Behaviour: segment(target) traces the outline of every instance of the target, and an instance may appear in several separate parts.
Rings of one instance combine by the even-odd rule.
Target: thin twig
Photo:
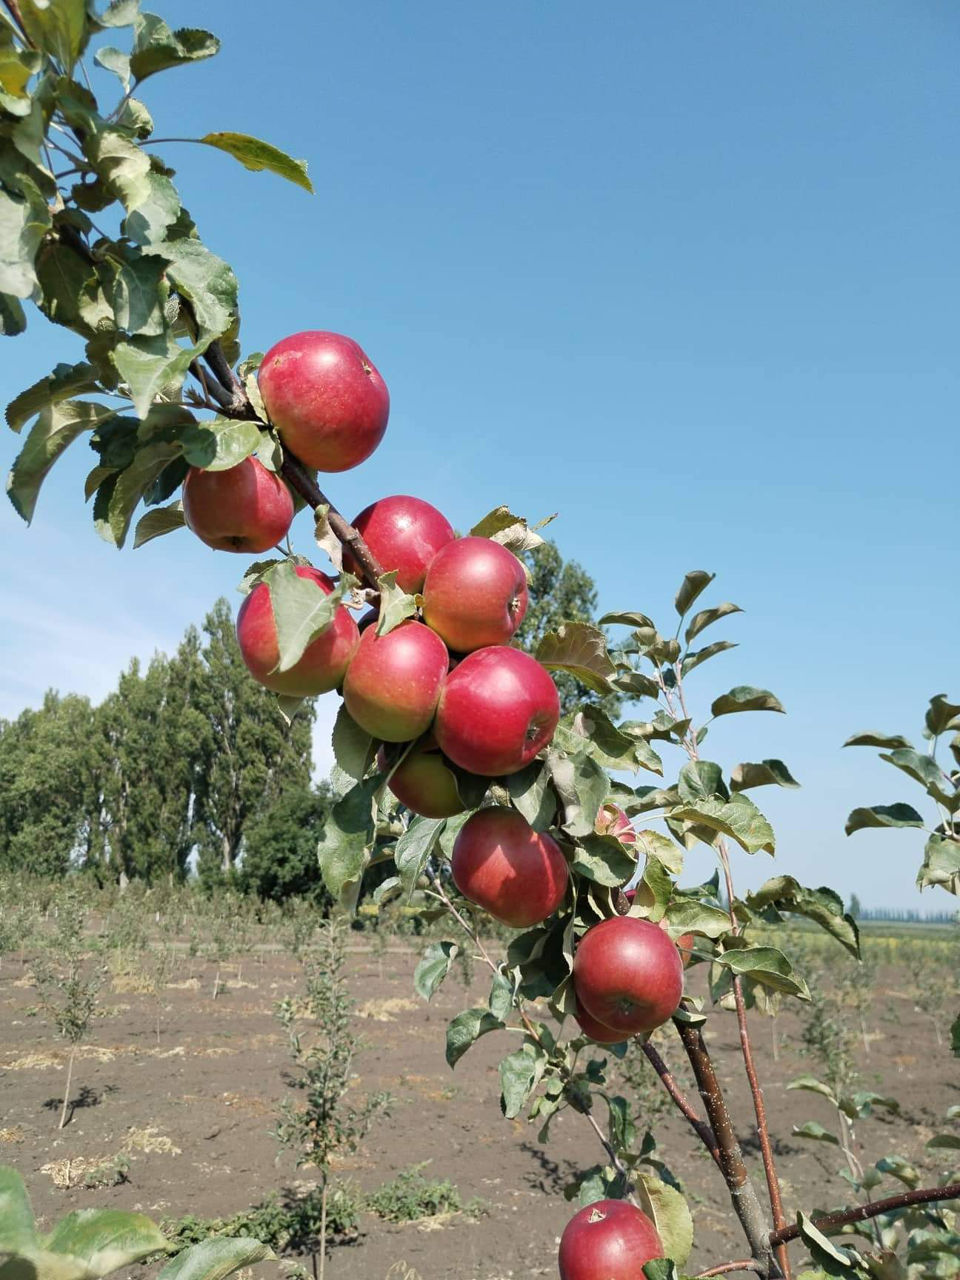
[[[812,1218],[813,1225],[822,1231],[827,1232],[837,1227],[874,1218],[882,1214],[915,1205],[948,1201],[960,1199],[960,1182],[954,1182],[937,1188],[928,1188],[909,1191],[864,1205]],[[799,1225],[791,1225],[770,1234],[770,1244],[775,1246],[797,1238],[800,1234]]]
[[[759,1271],[759,1265],[755,1259],[747,1259],[722,1264],[697,1274],[692,1280],[707,1280],[711,1277],[731,1272],[742,1271]]]
[[[686,1097],[680,1089],[676,1081],[659,1052],[648,1040],[642,1046],[643,1051],[661,1080],[677,1107],[686,1118],[718,1165],[722,1167],[719,1150],[715,1136],[710,1126],[699,1117]]]

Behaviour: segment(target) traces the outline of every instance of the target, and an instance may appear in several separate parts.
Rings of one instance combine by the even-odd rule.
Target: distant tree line
[[[103,881],[185,879],[192,866],[208,885],[224,878],[263,897],[281,900],[292,895],[325,896],[316,861],[316,844],[332,797],[328,783],[311,781],[312,703],[306,703],[289,727],[279,714],[275,698],[250,677],[240,655],[229,603],[221,598],[198,628],[190,626],[173,656],[157,654],[145,667],[134,659],[114,689],[98,706],[82,695],[48,692],[41,707],[0,723],[0,871],[59,877],[76,868]],[[596,608],[595,583],[576,562],[565,562],[554,544],[547,543],[526,557],[531,570],[530,607],[517,641],[532,649],[544,633],[564,619],[590,620]],[[575,706],[585,694],[565,675],[560,682],[565,710]]]

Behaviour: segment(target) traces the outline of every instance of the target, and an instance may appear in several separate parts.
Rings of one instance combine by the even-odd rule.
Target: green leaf
[[[169,292],[164,280],[166,262],[158,258],[132,257],[118,268],[108,291],[117,327],[132,335],[157,336],[163,333],[166,325],[165,306]]]
[[[881,753],[879,758],[891,764],[922,785],[930,796],[950,810],[960,803],[954,791],[947,791],[944,786],[947,781],[938,765],[929,755],[922,754],[910,747]]]
[[[927,1141],[925,1145],[927,1149],[943,1149],[960,1150],[960,1135],[952,1134],[940,1134]]]
[[[520,771],[507,777],[506,783],[513,805],[536,831],[543,832],[553,825],[557,807],[557,798],[551,786],[551,773],[544,761],[536,760]]]
[[[513,1006],[514,988],[511,982],[498,970],[493,976],[490,996],[488,1002],[489,1011],[500,1021],[504,1021],[509,1014]]]
[[[630,671],[619,675],[612,681],[617,689],[634,697],[650,697],[655,699],[659,698],[660,688],[656,681],[642,672]]]
[[[53,465],[72,441],[85,431],[90,431],[113,416],[113,411],[106,406],[86,401],[66,401],[44,409],[28,435],[21,451],[14,463],[7,482],[8,495],[18,513],[29,524],[32,519],[40,487]]]
[[[835,1276],[859,1273],[858,1263],[860,1259],[855,1252],[837,1247],[801,1211],[797,1213],[797,1222],[800,1235],[810,1250],[812,1260],[830,1275]]]
[[[574,850],[573,869],[581,876],[596,883],[612,887],[624,885],[631,877],[636,869],[636,858],[615,836],[589,834],[581,837]]]
[[[624,733],[614,725],[609,716],[599,708],[585,705],[577,714],[574,721],[574,730],[589,740],[589,752],[603,767],[613,770],[630,770],[635,772],[642,767],[662,776],[663,766],[659,756],[644,740]]]
[[[130,85],[130,54],[111,46],[104,46],[97,50],[94,56],[94,62],[106,70],[116,75],[122,84],[125,93],[129,91]]]
[[[423,999],[429,1001],[448,974],[451,964],[460,950],[458,944],[449,941],[431,942],[426,948],[414,972],[414,988]]]
[[[177,223],[182,211],[179,196],[170,178],[163,174],[151,172],[146,175],[146,195],[126,218],[123,224],[124,233],[133,241],[142,246],[158,246],[165,241],[170,231]]]
[[[218,1237],[205,1240],[182,1251],[159,1272],[156,1280],[221,1280],[239,1270],[264,1260],[272,1259],[276,1256],[268,1246],[254,1239]]]
[[[184,237],[155,243],[144,248],[145,253],[159,255],[165,264],[168,278],[177,291],[188,299],[198,326],[197,343],[204,346],[226,333],[236,321],[238,305],[238,283],[232,268],[197,238]]]
[[[593,834],[598,811],[606,799],[610,788],[608,775],[593,758],[588,756],[570,757],[551,749],[547,753],[546,760],[555,789],[564,807],[563,827],[571,836],[578,838]]]
[[[685,640],[688,645],[694,638],[710,625],[722,618],[742,611],[740,607],[730,602],[723,602],[717,606],[698,612],[689,623],[685,633]]]
[[[908,748],[912,745],[907,739],[899,735],[888,735],[874,731],[863,731],[852,736],[844,742],[843,747],[856,746],[867,746],[893,749]]]
[[[120,200],[128,214],[135,210],[150,197],[152,190],[148,177],[150,173],[150,157],[119,128],[105,127],[90,133],[84,146],[84,151],[97,173],[114,196]]]
[[[26,179],[24,185],[29,194],[26,198],[18,198],[0,189],[0,293],[17,298],[29,298],[38,286],[34,263],[41,241],[51,225],[51,216],[45,201],[33,184]]]
[[[776,911],[801,915],[812,920],[837,940],[853,955],[859,958],[859,932],[855,919],[844,913],[842,899],[832,890],[826,887],[811,889],[803,887],[793,877],[784,875],[772,878],[754,892],[747,895],[746,903],[753,910],[760,911],[771,905]]]
[[[839,1146],[839,1138],[817,1122],[809,1121],[799,1125],[793,1125],[792,1130],[793,1134],[814,1140],[828,1143]]]
[[[692,1249],[694,1236],[693,1221],[685,1198],[678,1190],[652,1174],[637,1173],[636,1186],[641,1208],[652,1219],[663,1245],[664,1254],[680,1267],[686,1262]]]
[[[24,1254],[34,1251],[38,1246],[32,1211],[24,1182],[19,1173],[9,1166],[0,1166],[0,1254]]]
[[[153,1253],[169,1251],[169,1244],[154,1222],[142,1214],[113,1209],[90,1209],[71,1212],[58,1223],[45,1241],[47,1252],[68,1256],[81,1262],[88,1277],[100,1277],[139,1261]]]
[[[837,1097],[835,1091],[828,1085],[813,1076],[808,1074],[796,1078],[788,1082],[785,1087],[789,1090],[802,1090],[817,1093],[829,1099],[833,1104],[837,1106]]]
[[[139,13],[140,0],[111,0],[104,11],[96,17],[98,25],[104,28],[119,28],[133,25]]]
[[[318,860],[325,884],[336,901],[347,902],[355,898],[375,840],[375,805],[377,793],[383,781],[380,775],[375,776],[355,785],[340,798],[326,817],[323,832],[318,847]]]
[[[414,616],[418,610],[415,597],[405,592],[396,585],[397,570],[392,570],[377,579],[380,592],[380,601],[376,632],[377,637],[387,634],[406,620]]]
[[[307,161],[293,159],[277,147],[249,135],[231,132],[216,132],[204,135],[199,141],[229,154],[251,171],[270,171],[313,194],[314,189],[307,173]]]
[[[926,729],[934,737],[947,730],[954,729],[960,729],[960,704],[953,704],[948,701],[946,694],[938,694],[931,699],[925,718]]]
[[[738,764],[731,773],[731,787],[735,792],[766,785],[776,785],[788,788],[798,788],[800,784],[794,779],[784,762],[778,759],[766,759],[760,762]]]
[[[875,1168],[881,1173],[888,1174],[896,1178],[909,1188],[913,1188],[917,1186],[920,1180],[920,1173],[908,1160],[895,1155],[882,1158],[876,1162]]]
[[[448,1025],[446,1036],[446,1060],[452,1069],[456,1064],[481,1035],[503,1028],[503,1023],[491,1014],[488,1008],[476,1007],[461,1012]]]
[[[512,1119],[518,1116],[541,1078],[548,1061],[547,1055],[535,1044],[526,1043],[505,1058],[498,1065],[501,1094],[501,1108],[505,1118]]]
[[[851,812],[845,826],[845,831],[848,836],[859,830],[869,828],[910,827],[923,827],[924,823],[923,817],[907,803],[897,803],[889,806],[882,805],[861,807]]]
[[[610,658],[604,633],[592,624],[567,621],[541,638],[535,655],[536,659],[549,670],[562,670],[568,672],[593,692],[603,694],[613,692],[610,680],[617,672]]]
[[[186,28],[173,31],[162,19],[151,14],[139,14],[134,21],[134,44],[131,59],[131,72],[135,80],[139,82],[154,74],[176,66],[211,57],[219,51],[220,41],[207,31]]]
[[[185,527],[185,523],[182,507],[182,503],[179,499],[166,506],[154,508],[143,515],[138,522],[135,530],[133,546],[136,549],[155,538]]]
[[[790,962],[782,952],[771,947],[741,945],[734,947],[732,938],[726,944],[726,949],[716,956],[716,962],[735,974],[747,976],[754,982],[774,990],[797,996],[803,999],[810,999],[805,982],[793,972]]]
[[[85,0],[20,0],[20,9],[25,30],[32,44],[57,60],[65,73],[69,75],[87,39]]]
[[[689,762],[681,769],[678,781],[678,791],[682,802],[689,804],[698,804],[701,800],[716,797],[726,801],[729,797],[720,766],[715,763],[703,760]]]
[[[704,662],[719,653],[738,646],[733,642],[725,641],[718,641],[699,650],[686,654],[681,663],[681,675],[685,676]]]
[[[328,595],[313,579],[298,576],[292,563],[285,560],[270,568],[263,578],[269,588],[272,608],[276,625],[279,660],[276,670],[280,672],[287,671],[297,663],[310,643],[331,625],[342,595],[342,582]]]
[[[199,422],[189,427],[180,435],[184,459],[191,465],[211,471],[229,470],[255,453],[261,443],[261,432],[257,423],[219,417]]]
[[[649,829],[644,829],[637,832],[637,846],[646,856],[657,859],[671,875],[680,875],[683,869],[684,851],[680,846],[660,833]]]
[[[784,713],[784,708],[776,697],[768,691],[748,686],[738,686],[713,701],[711,711],[714,717],[738,712],[753,711],[770,711]]]
[[[8,426],[15,432],[19,432],[26,423],[49,405],[57,404],[76,395],[96,390],[99,384],[94,370],[89,363],[69,364],[61,363],[56,366],[52,373],[40,379],[15,397],[7,406],[6,419]]]
[[[678,614],[682,617],[702,592],[714,579],[716,575],[702,570],[695,570],[687,573],[675,599],[675,607]]]
[[[94,506],[94,522],[98,532],[107,541],[119,548],[123,546],[134,511],[145,493],[172,459],[178,456],[180,448],[174,443],[158,442],[138,449],[131,464],[114,475],[100,487]]]
[[[180,348],[167,333],[156,337],[136,337],[117,343],[111,357],[121,379],[127,385],[138,416],[145,418],[155,399],[162,394],[168,399],[177,399],[188,367],[200,352],[198,348]]]
[[[375,754],[373,738],[357,725],[348,712],[345,704],[341,703],[336,718],[332,734],[332,745],[335,761],[342,771],[358,783],[366,774]]]
[[[960,840],[933,834],[929,839],[925,847],[923,863],[917,877],[917,885],[920,889],[936,885],[955,895],[960,896]]]
[[[677,1264],[670,1258],[655,1258],[643,1265],[643,1273],[647,1280],[678,1280]]]
[[[16,337],[26,330],[26,317],[19,299],[4,293],[0,293],[0,336]]]
[[[748,797],[741,793],[735,793],[728,802],[716,797],[702,799],[693,804],[680,805],[671,812],[671,817],[703,825],[731,837],[749,854],[763,850],[773,854],[775,850],[774,831],[767,820]]]
[[[599,619],[599,626],[612,625],[624,625],[634,628],[647,628],[655,631],[654,623],[648,616],[639,612],[611,612],[604,615]]]
[[[394,852],[394,860],[404,891],[409,895],[416,886],[417,881],[424,870],[445,824],[445,819],[416,816],[398,840]]]
[[[731,929],[730,915],[720,907],[689,897],[681,897],[672,898],[666,912],[665,917],[671,935],[679,936],[685,932],[695,932],[712,939],[720,938]]]

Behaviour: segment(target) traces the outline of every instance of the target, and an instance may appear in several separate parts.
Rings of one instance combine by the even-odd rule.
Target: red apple
[[[422,591],[424,621],[441,635],[452,650],[465,653],[484,647],[503,644],[511,638],[525,615],[528,599],[525,570],[519,560],[503,546],[486,538],[470,536],[447,543],[435,556],[428,567]]]
[[[622,1043],[630,1037],[622,1032],[605,1026],[586,1012],[578,1000],[577,1002],[574,1016],[582,1032],[595,1042],[602,1044],[609,1044]]]
[[[634,845],[637,840],[637,834],[624,811],[616,805],[610,803],[600,806],[595,823],[595,831],[599,834],[614,835],[623,845]]]
[[[481,776],[506,776],[525,767],[552,738],[560,716],[558,692],[547,670],[530,655],[505,646],[491,646],[468,654],[448,675],[439,699],[434,732],[441,750],[458,766]]]
[[[555,840],[549,834],[536,832],[518,812],[510,808],[495,806],[478,810],[464,824],[454,844],[451,861],[452,876],[457,887],[464,896],[501,922],[515,928],[527,928],[548,918],[563,902],[568,880],[567,864]]]
[[[445,818],[463,812],[466,806],[460,797],[455,776],[448,762],[441,752],[432,734],[428,734],[421,743],[412,748],[390,778],[389,789],[399,801],[414,812],[432,818]],[[378,768],[382,773],[387,771],[386,752],[381,747],[377,757]]]
[[[697,935],[690,933],[685,933],[676,940],[676,946],[680,955],[683,969],[687,969],[695,957],[693,951],[697,942]]]
[[[644,1280],[643,1266],[652,1259],[664,1257],[663,1246],[655,1226],[649,1217],[629,1202],[621,1200],[600,1200],[582,1209],[568,1223],[561,1238],[558,1261],[560,1280]]]
[[[267,413],[285,446],[307,467],[326,472],[340,472],[354,467],[370,456],[384,436],[389,412],[389,395],[384,381],[360,346],[353,340],[337,333],[311,330],[293,334],[274,345],[265,355],[258,373],[259,386]]]
[[[286,536],[294,516],[294,504],[289,490],[280,476],[265,467],[251,455],[232,468],[216,471],[191,466],[183,483],[182,495],[184,519],[188,527],[206,544],[215,549],[235,552],[260,553],[273,547]]]
[[[253,588],[240,607],[237,619],[237,637],[244,662],[257,681],[275,692],[291,696],[309,696],[334,689],[340,684],[359,642],[357,625],[348,610],[342,605],[336,609],[332,623],[307,646],[298,663],[283,673],[274,670],[279,660],[276,627],[268,586],[262,582]],[[327,595],[333,591],[333,581],[318,570],[299,565],[295,570],[298,577],[312,579]]]
[[[407,620],[383,636],[377,637],[375,626],[365,628],[344,680],[343,695],[347,710],[358,725],[375,738],[389,742],[407,742],[419,737],[431,725],[448,666],[448,653],[441,639],[422,623]]]
[[[435,508],[417,497],[397,495],[384,498],[370,505],[355,518],[353,524],[385,571],[398,570],[397,585],[405,592],[412,594],[421,591],[428,566],[441,548],[456,537],[447,519]],[[358,576],[362,576],[359,565],[345,547],[344,554],[344,568]]]
[[[652,1030],[670,1018],[678,1006],[682,995],[683,969],[677,948],[664,930],[649,921],[629,916],[619,916],[592,926],[581,939],[575,953],[573,972],[576,995],[586,1012],[605,1026],[629,1034]]]

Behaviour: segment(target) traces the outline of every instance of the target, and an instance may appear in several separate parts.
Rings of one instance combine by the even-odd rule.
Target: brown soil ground
[[[159,1045],[155,1035],[155,1000],[131,979],[118,979],[101,996],[102,1011],[78,1060],[71,1095],[80,1102],[64,1130],[56,1129],[67,1055],[40,1017],[31,1014],[35,993],[16,961],[5,961],[0,977],[0,1159],[21,1172],[45,1227],[70,1209],[98,1204],[140,1209],[158,1218],[227,1215],[256,1203],[273,1188],[306,1178],[270,1135],[289,1065],[283,1030],[273,1016],[273,1003],[299,986],[300,970],[296,959],[268,952],[227,973],[227,990],[212,1000],[213,966],[184,958],[176,980],[163,991]],[[508,1038],[495,1034],[482,1039],[451,1073],[443,1054],[445,1023],[460,1009],[486,1000],[487,985],[478,969],[469,993],[455,970],[429,1006],[411,988],[417,953],[398,940],[379,959],[359,942],[351,954],[351,984],[367,1046],[357,1061],[357,1094],[386,1088],[397,1103],[341,1172],[369,1191],[410,1165],[429,1161],[424,1173],[456,1183],[463,1199],[483,1201],[482,1215],[459,1214],[397,1226],[364,1214],[359,1240],[333,1249],[326,1266],[329,1280],[370,1280],[417,1275],[424,1280],[519,1280],[556,1274],[556,1243],[572,1211],[562,1192],[571,1172],[598,1162],[601,1150],[583,1118],[567,1112],[558,1119],[545,1146],[537,1143],[537,1125],[502,1119],[498,1103],[497,1064]],[[864,1059],[863,1087],[898,1097],[903,1113],[892,1117],[881,1112],[863,1123],[860,1136],[870,1160],[894,1152],[931,1169],[922,1147],[960,1096],[957,1065],[946,1047],[937,1048],[931,1022],[915,1010],[903,973],[884,971],[869,1022],[871,1055]],[[813,1066],[797,1052],[797,1023],[790,1013],[778,1017],[779,1059],[773,1061],[771,1021],[753,1014],[755,1049],[784,1183],[787,1213],[846,1202],[836,1148],[791,1137],[791,1125],[811,1119],[830,1125],[830,1108],[814,1094],[785,1091],[785,1082]],[[697,1244],[691,1263],[706,1266],[743,1255],[744,1248],[718,1176],[681,1117],[672,1112],[655,1120],[663,1154],[684,1182],[695,1214]],[[741,1078],[735,1017],[717,1009],[706,1032],[744,1144],[762,1186],[750,1100]],[[85,1165],[120,1153],[129,1158],[128,1182],[95,1191],[79,1186]],[[671,1029],[659,1042],[666,1057],[679,1066],[678,1043]]]

